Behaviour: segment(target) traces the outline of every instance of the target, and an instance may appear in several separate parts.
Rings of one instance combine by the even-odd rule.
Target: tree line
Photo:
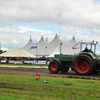
[[[6,51],[0,50],[0,54],[1,54],[5,52],[8,52]]]

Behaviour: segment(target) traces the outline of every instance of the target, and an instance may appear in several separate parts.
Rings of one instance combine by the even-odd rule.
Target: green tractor
[[[49,64],[48,68],[51,73],[55,73],[54,74],[59,72],[60,71],[63,73],[67,72],[69,69],[70,68],[78,74],[83,75],[94,74],[98,73],[98,72],[100,69],[100,60],[99,56],[95,53],[96,49],[97,41],[95,44],[94,41],[90,42],[83,42],[82,41],[80,50],[79,54],[71,55],[67,55],[59,54],[54,56],[54,59],[51,60]],[[90,47],[91,48],[87,50],[89,51],[82,51],[82,46],[83,48],[85,44],[86,47]]]

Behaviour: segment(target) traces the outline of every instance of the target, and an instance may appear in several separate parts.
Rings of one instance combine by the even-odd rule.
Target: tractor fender
[[[93,59],[92,55],[88,54],[83,54],[85,53],[77,55],[79,56],[86,55],[92,58]]]
[[[62,62],[58,59],[54,59],[56,58],[52,59],[57,62],[59,66],[60,69],[62,66]]]
[[[86,55],[92,58],[93,59],[99,59],[97,55],[92,53],[82,53],[78,55]]]

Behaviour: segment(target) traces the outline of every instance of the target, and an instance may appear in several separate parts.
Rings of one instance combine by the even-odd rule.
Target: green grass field
[[[98,80],[80,79],[66,78],[48,77],[41,77],[40,75],[40,80],[38,81],[35,80],[35,76],[21,75],[4,74],[0,74],[0,100],[100,100],[100,81]],[[73,83],[70,85],[66,85],[58,83],[62,81],[63,82],[69,83]],[[49,83],[44,83],[44,80],[47,80],[48,82]]]
[[[22,66],[27,67],[39,67],[41,65],[26,65],[28,64],[24,65],[26,64],[21,65],[15,64],[0,64],[0,66],[15,66],[24,67]],[[48,67],[48,65],[42,65],[42,67]]]

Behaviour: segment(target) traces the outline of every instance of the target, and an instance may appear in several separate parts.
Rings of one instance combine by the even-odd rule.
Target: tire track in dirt
[[[12,68],[4,67],[0,67],[0,73],[3,74],[10,74],[25,75],[30,75],[35,76],[37,72],[40,76],[42,76],[55,77],[70,78],[76,78],[87,79],[100,80],[100,73],[99,73],[95,75],[75,75],[77,74],[73,71],[69,70],[68,72],[64,73],[58,72],[60,73],[54,74],[50,73],[48,69],[44,69],[30,68]]]

